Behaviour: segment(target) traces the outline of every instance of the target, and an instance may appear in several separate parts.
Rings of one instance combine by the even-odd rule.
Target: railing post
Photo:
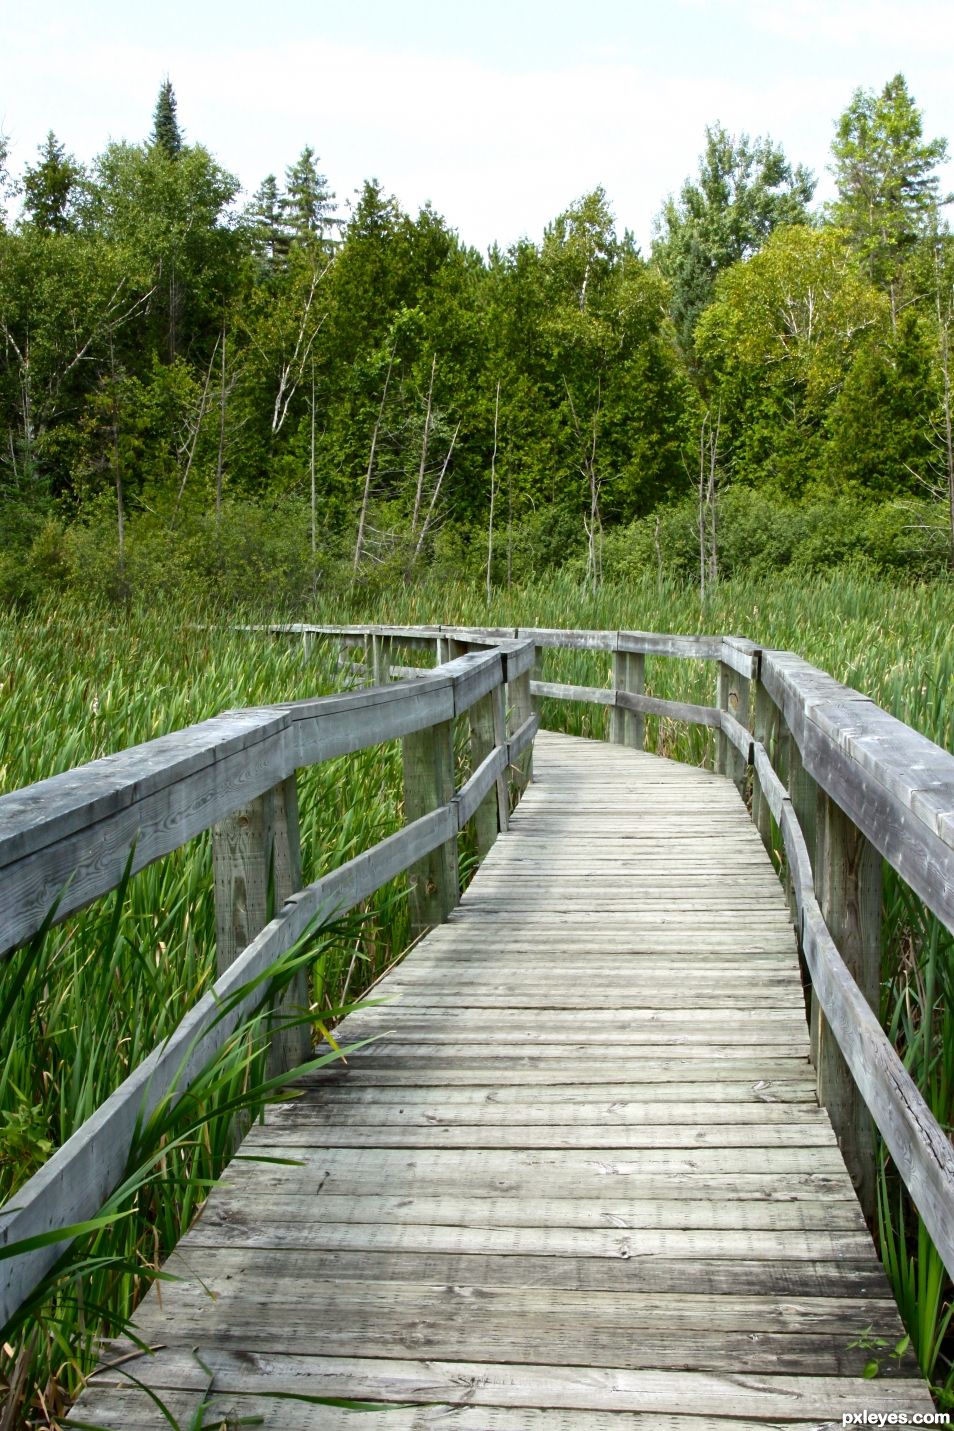
[[[744,726],[748,727],[749,701],[749,680],[739,674],[730,666],[720,661],[718,665],[718,708],[729,713]],[[745,759],[720,730],[717,734],[716,751],[716,772],[731,777],[741,794],[744,788],[746,773]]]
[[[644,654],[618,651],[613,654],[613,681],[615,690],[633,694],[643,694],[645,687],[645,659]],[[611,742],[640,750],[644,749],[645,731],[645,719],[642,713],[627,710],[614,706],[611,713]]]
[[[372,634],[372,681],[375,686],[386,684],[390,678],[391,652],[391,638],[381,634]]]
[[[544,648],[540,645],[535,645],[534,652],[534,660],[531,675],[531,682],[542,682],[544,678]],[[533,714],[541,715],[543,702],[541,697],[533,694],[531,703]]]
[[[471,760],[474,769],[499,745],[505,744],[506,736],[503,706],[503,687],[498,686],[474,704],[469,710]],[[495,842],[499,830],[508,830],[509,802],[506,775],[501,773],[473,816],[478,858],[482,861]]]
[[[770,759],[772,742],[777,729],[779,713],[760,678],[755,681],[755,696],[753,704],[753,739],[762,745]],[[752,817],[767,852],[772,855],[771,809],[763,793],[760,782],[753,772]]]
[[[531,672],[527,671],[509,681],[507,687],[507,699],[510,711],[510,735],[514,734],[533,714],[533,709],[530,690]],[[518,759],[518,763],[511,767],[511,787],[518,801],[521,796],[532,779],[532,744]]]
[[[816,835],[816,820],[819,797],[819,789],[817,784],[804,768],[800,751],[794,736],[789,733],[787,752],[787,770],[786,783],[795,816],[803,834],[817,884]],[[794,918],[794,901],[792,906]]]
[[[213,829],[213,857],[217,955],[217,971],[220,976],[302,885],[297,790],[294,775],[232,813]],[[271,1075],[281,1074],[307,1060],[311,1052],[311,1034],[307,1020],[290,1027],[280,1027],[282,1020],[292,1017],[300,1019],[310,1006],[307,973],[298,973],[275,1004],[276,1026],[269,1049],[268,1068]]]
[[[815,885],[821,912],[848,970],[877,1017],[879,1010],[881,941],[880,937],[882,857],[826,792],[819,790],[815,831]],[[811,1020],[813,1061],[815,1065],[819,1100],[827,1109],[865,1216],[872,1218],[875,1208],[876,1168],[871,1117],[814,995]]]
[[[402,739],[405,816],[409,823],[448,803],[455,794],[454,770],[453,721],[449,720],[406,736]],[[455,836],[409,869],[411,931],[412,939],[445,920],[460,899],[457,842]]]

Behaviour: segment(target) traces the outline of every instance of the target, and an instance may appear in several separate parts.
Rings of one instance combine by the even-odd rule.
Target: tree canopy
[[[839,121],[832,155],[839,197],[826,213],[811,210],[815,179],[775,142],[708,127],[698,173],[663,204],[648,262],[618,224],[602,187],[570,201],[540,236],[482,255],[467,247],[431,205],[409,214],[378,179],[365,180],[343,217],[309,144],[240,208],[238,183],[200,143],[184,142],[171,81],[162,83],[147,140],[108,144],[86,171],[51,132],[23,174],[21,215],[0,229],[0,520],[15,579],[42,532],[76,530],[112,508],[120,535],[150,530],[171,541],[210,522],[218,551],[229,511],[281,502],[300,514],[315,570],[324,562],[357,581],[434,562],[493,581],[569,560],[597,581],[606,534],[655,523],[655,561],[663,563],[661,514],[698,500],[700,448],[707,452],[715,502],[732,487],[770,501],[926,502],[925,492],[954,495],[951,335],[954,328],[954,245],[943,221],[938,169],[946,143],[928,139],[902,76],[878,94],[858,90]]]

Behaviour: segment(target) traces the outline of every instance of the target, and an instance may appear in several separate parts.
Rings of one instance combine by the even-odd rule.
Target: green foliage
[[[64,233],[75,225],[75,202],[77,190],[84,177],[83,171],[74,158],[66,153],[65,148],[50,130],[44,143],[39,149],[39,161],[35,166],[26,168],[23,181],[24,211],[32,223],[43,233]]]
[[[725,466],[735,479],[764,485],[790,497],[826,487],[825,446],[827,416],[863,340],[891,331],[885,302],[866,278],[844,232],[799,226],[779,229],[754,258],[727,271],[716,286],[716,297],[699,322],[695,346],[721,410]]]
[[[150,142],[155,147],[162,149],[171,160],[177,158],[183,148],[183,141],[177,118],[177,104],[171,80],[167,77],[160,88],[154,113],[153,129]]]
[[[892,331],[867,335],[857,350],[839,393],[828,409],[826,463],[833,489],[855,488],[885,497],[911,490],[932,459],[931,418],[941,400],[927,324],[909,310],[903,314]]]
[[[699,316],[711,300],[714,283],[720,273],[755,254],[777,227],[808,222],[808,209],[817,181],[801,164],[793,169],[782,149],[767,138],[751,139],[743,133],[737,140],[719,124],[706,127],[706,149],[700,158],[698,183],[687,178],[677,200],[670,195],[656,221],[652,250],[653,261],[671,284],[673,316],[683,349],[691,352],[692,338]]]
[[[280,201],[280,211],[290,242],[304,244],[324,239],[329,230],[333,233],[339,222],[336,216],[333,203],[335,196],[329,189],[326,178],[317,172],[314,149],[306,145],[296,162],[286,170],[286,190]]]
[[[924,140],[921,114],[908,90],[904,76],[899,73],[886,83],[880,94],[858,88],[837,123],[832,168],[839,194],[832,208],[834,220],[848,230],[874,281],[888,286],[896,279],[900,263],[919,237],[930,230],[942,201],[936,168],[948,157],[945,139]]]
[[[838,568],[928,578],[942,575],[948,567],[943,514],[932,502],[908,497],[874,503],[857,496],[794,503],[740,485],[725,489],[718,502],[719,573],[728,580],[742,575],[761,580],[787,570],[807,576],[831,572]],[[651,573],[682,582],[695,582],[699,568],[698,503],[687,496],[630,525],[612,530],[604,540],[604,574],[609,581],[640,580]],[[579,562],[568,569],[579,571]]]

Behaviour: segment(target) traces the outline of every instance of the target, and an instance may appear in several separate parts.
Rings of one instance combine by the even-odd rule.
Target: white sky
[[[150,129],[156,94],[166,73],[172,78],[186,140],[203,142],[251,193],[269,171],[278,174],[310,143],[341,202],[374,175],[412,212],[428,198],[467,242],[481,248],[541,234],[547,221],[600,182],[607,189],[620,229],[630,226],[645,251],[661,200],[696,170],[705,124],[720,120],[732,133],[769,134],[820,176],[819,197],[832,193],[825,167],[835,120],[857,86],[878,89],[900,69],[924,114],[925,136],[954,138],[954,4],[949,0],[553,0],[350,0],[154,0],[44,0],[28,13],[23,0],[0,0],[0,128],[11,140],[11,169],[19,173],[50,128],[80,160],[88,161],[112,138],[143,139]],[[954,190],[954,165],[948,164],[942,179]]]

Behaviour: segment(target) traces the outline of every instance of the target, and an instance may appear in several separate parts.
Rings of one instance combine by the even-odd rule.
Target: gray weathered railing
[[[459,651],[511,640],[532,642],[535,650],[530,697],[598,703],[611,709],[610,739],[642,749],[647,715],[713,728],[716,735],[715,767],[744,790],[751,772],[753,818],[770,853],[775,822],[785,851],[787,880],[797,936],[811,979],[812,1052],[820,1101],[827,1107],[863,1208],[870,1217],[874,1210],[876,1166],[871,1120],[875,1123],[950,1274],[954,1277],[954,1151],[879,1024],[881,860],[886,860],[949,930],[954,930],[954,757],[855,691],[790,652],[768,650],[739,638],[616,631],[566,631],[537,628],[382,627],[360,626],[266,628],[379,653],[375,670],[400,646]],[[715,705],[703,706],[658,698],[645,693],[645,657],[687,658],[713,662],[717,670]],[[612,685],[604,687],[575,686],[541,679],[546,649],[601,651],[612,657]]]
[[[511,639],[456,657],[417,681],[224,715],[0,797],[0,950],[8,952],[28,941],[50,920],[57,922],[120,884],[130,860],[134,873],[211,827],[213,848],[218,980],[174,1030],[0,1211],[0,1248],[94,1217],[124,1175],[136,1127],[174,1087],[177,1096],[261,1002],[262,990],[253,986],[307,931],[318,916],[346,912],[398,875],[407,872],[413,931],[445,919],[458,898],[457,833],[473,819],[481,854],[508,823],[509,783],[518,799],[537,724],[527,693],[534,643]],[[406,828],[302,889],[295,770],[398,738],[403,738]],[[66,1241],[27,1251],[4,1262],[0,1299],[1,1328],[65,1250]],[[292,1068],[309,1056],[310,1038],[300,1014],[308,1010],[308,992],[299,981],[285,995],[270,1058],[274,1070]],[[459,791],[454,786],[453,727],[465,713],[470,724],[473,773]],[[278,916],[266,923],[270,888]]]

